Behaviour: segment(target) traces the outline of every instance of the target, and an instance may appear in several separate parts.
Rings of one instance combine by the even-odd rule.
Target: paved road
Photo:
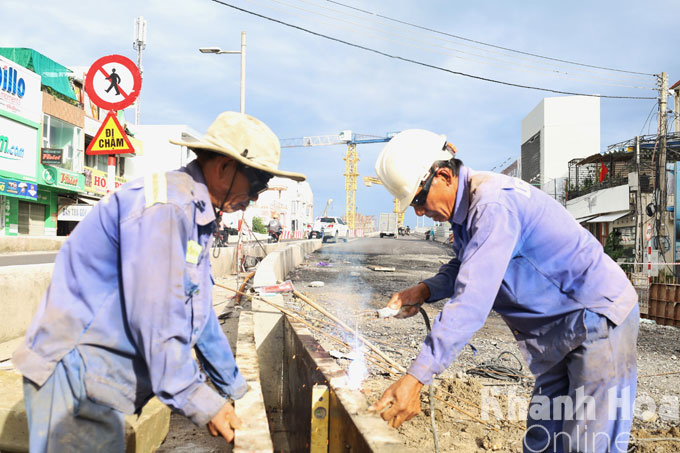
[[[0,267],[4,266],[25,265],[48,263],[53,263],[58,252],[54,251],[55,252],[34,252],[10,254],[4,254],[0,255]]]

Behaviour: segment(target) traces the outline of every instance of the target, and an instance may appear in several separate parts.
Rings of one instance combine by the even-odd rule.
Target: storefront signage
[[[84,167],[85,180],[84,189],[86,192],[103,195],[107,193],[108,176],[106,172],[89,167]],[[127,181],[125,178],[115,177],[115,189],[117,189]]]
[[[0,170],[23,176],[35,178],[36,174],[37,134],[37,129],[31,127],[4,117],[0,116]]]
[[[41,88],[41,76],[27,69],[4,57],[0,57],[0,111],[4,111],[9,113],[34,122],[39,123],[41,118],[42,100],[40,88]]]
[[[42,179],[45,184],[51,185],[73,191],[82,191],[84,188],[85,177],[81,174],[73,172],[57,167],[45,167],[41,175]]]
[[[0,195],[5,195],[19,197],[23,197],[33,199],[37,199],[37,185],[33,183],[29,183],[0,177]]]
[[[41,153],[41,164],[61,164],[63,160],[63,149],[57,148],[42,148]]]
[[[92,210],[93,206],[86,204],[75,204],[66,206],[59,210],[57,220],[62,221],[79,221],[83,220],[88,213]]]

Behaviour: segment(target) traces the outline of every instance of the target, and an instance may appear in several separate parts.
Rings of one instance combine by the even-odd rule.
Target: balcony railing
[[[579,187],[569,186],[567,190],[567,200],[570,200],[601,190],[628,184],[628,176],[623,176],[621,177],[611,178],[607,177],[606,181],[593,183],[585,182],[579,185]],[[643,192],[645,191],[643,186]]]

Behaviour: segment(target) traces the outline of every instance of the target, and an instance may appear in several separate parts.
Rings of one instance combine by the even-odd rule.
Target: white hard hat
[[[401,212],[405,211],[412,201],[422,181],[428,174],[431,167],[436,161],[449,160],[455,156],[446,146],[446,137],[426,130],[416,129],[411,129],[400,132],[391,139],[383,149],[377,160],[375,167],[376,173],[387,190],[398,200]]]

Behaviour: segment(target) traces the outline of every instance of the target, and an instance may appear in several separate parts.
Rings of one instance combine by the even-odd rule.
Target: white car
[[[316,219],[309,238],[322,238],[323,242],[326,242],[332,240],[336,242],[341,239],[347,242],[349,235],[349,229],[346,223],[340,217],[320,217]]]

